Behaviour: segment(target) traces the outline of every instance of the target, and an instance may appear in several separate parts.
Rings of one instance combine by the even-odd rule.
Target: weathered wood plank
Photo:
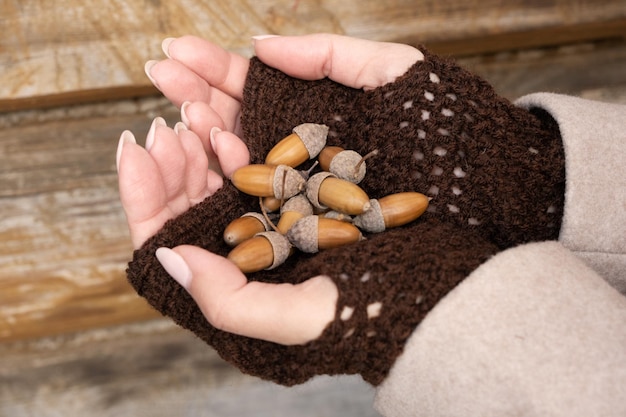
[[[499,93],[509,98],[514,99],[530,92],[545,91],[622,102],[618,92],[626,89],[626,41],[621,40],[593,43],[584,43],[546,48],[504,52],[493,54],[459,58],[459,62],[465,67],[487,79]]]
[[[114,156],[120,131],[131,128],[139,138],[145,135],[152,117],[163,113],[171,122],[179,117],[171,106],[151,106],[121,102],[91,107],[80,106],[46,111],[17,113],[0,117],[0,175],[0,342],[40,337],[94,327],[141,320],[156,316],[125,282],[124,268],[131,255],[131,248],[123,214],[118,198]],[[463,58],[462,63],[490,80],[500,93],[510,98],[534,91],[554,91],[626,103],[626,49],[623,41]]]
[[[0,222],[0,340],[13,339],[36,335],[53,334],[101,325],[107,325],[155,316],[155,312],[134,294],[124,279],[124,266],[132,252],[118,195],[114,156],[120,132],[125,126],[138,132],[145,131],[149,120],[145,115],[124,117],[53,121],[31,126],[7,129],[0,132],[0,204],[2,211]]]
[[[375,417],[379,415],[372,408],[374,391],[358,377],[317,378],[301,386],[288,389],[244,375],[220,359],[214,351],[190,333],[178,329],[163,320],[138,325],[121,326],[31,342],[0,344],[0,416],[83,417],[149,416],[153,417],[234,416],[297,416],[302,417],[325,416],[344,416]]]
[[[194,34],[208,38],[229,49],[246,54],[250,53],[250,36],[264,33],[295,34],[325,31],[378,40],[393,40],[411,43],[424,42],[441,52],[460,53],[505,49],[626,35],[626,0],[556,0],[545,2],[523,0],[505,1],[499,0],[481,1],[396,0],[384,2],[377,0],[244,0],[213,1],[183,0],[177,2],[105,0],[72,1],[62,0],[51,4],[42,0],[4,2],[0,4],[0,30],[4,35],[0,41],[0,112],[32,107],[65,104],[95,99],[116,98],[149,94],[154,91],[143,73],[143,62],[161,55],[160,42],[164,37]]]

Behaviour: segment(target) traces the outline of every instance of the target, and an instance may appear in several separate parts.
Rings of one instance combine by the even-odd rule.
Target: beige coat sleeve
[[[622,293],[626,293],[626,106],[622,105],[603,103],[554,94],[542,93],[525,96],[516,103],[525,108],[539,107],[548,111],[557,120],[563,139],[566,161],[566,186],[564,214],[559,240],[563,245],[575,253]]]
[[[550,112],[559,123],[565,146],[567,183],[565,209],[560,241],[526,244],[500,253],[481,266],[436,306],[414,332],[387,378],[377,389],[376,407],[384,416],[591,416],[626,416],[626,297],[618,291],[626,291],[626,108],[551,94],[537,94],[522,98],[517,104],[526,107],[541,107]]]

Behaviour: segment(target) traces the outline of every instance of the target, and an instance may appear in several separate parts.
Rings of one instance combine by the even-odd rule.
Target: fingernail
[[[181,131],[185,131],[188,130],[188,129],[185,124],[181,122],[177,122],[174,127],[174,132],[178,135],[179,135]]]
[[[186,111],[191,102],[187,101],[181,105],[181,120],[189,129],[190,125],[189,119],[187,116]]]
[[[210,143],[214,153],[217,153],[216,150],[215,135],[218,133],[222,132],[222,130],[216,126],[210,130]]]
[[[257,35],[251,37],[255,41],[267,39],[277,37],[279,37],[279,35],[269,34],[265,34],[261,35]]]
[[[156,117],[153,121],[150,128],[146,138],[145,148],[148,152],[153,147],[155,140],[155,135],[156,127],[159,126],[167,126],[166,122],[165,121],[162,117]]]
[[[171,37],[167,38],[165,38],[162,42],[161,46],[164,53],[168,58],[172,58],[171,57],[169,53],[169,48],[170,44],[177,38]]]
[[[146,62],[144,66],[144,70],[147,76],[152,83],[156,88],[160,90],[158,83],[156,81],[151,74],[151,71],[154,66],[158,61],[154,60],[150,60]]]
[[[116,154],[116,168],[119,174],[119,166],[121,158],[123,147],[125,143],[136,143],[135,137],[131,131],[126,130],[122,132],[119,140],[117,149]]]
[[[161,247],[156,250],[155,254],[158,260],[168,274],[184,288],[188,291],[192,280],[192,273],[184,258],[169,248]]]

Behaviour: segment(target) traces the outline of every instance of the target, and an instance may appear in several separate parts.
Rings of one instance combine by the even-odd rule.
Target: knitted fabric
[[[252,59],[246,83],[241,120],[252,163],[261,163],[271,147],[301,122],[323,123],[330,127],[328,143],[365,154],[377,148],[379,154],[368,161],[367,174],[360,186],[374,199],[396,192],[417,191],[433,197],[428,212],[412,224],[368,236],[366,241],[310,255],[298,253],[277,269],[249,274],[249,280],[298,283],[318,274],[328,275],[338,287],[339,295],[335,319],[318,339],[302,346],[284,346],[218,331],[207,322],[189,294],[165,273],[153,254],[158,247],[193,244],[225,256],[230,249],[222,242],[222,231],[231,220],[245,212],[258,210],[258,200],[238,192],[228,180],[216,194],[164,225],[163,229],[136,251],[127,271],[130,283],[157,309],[207,342],[226,360],[248,373],[286,385],[300,384],[316,374],[357,373],[374,385],[381,383],[412,332],[438,301],[490,256],[507,247],[534,240],[556,239],[563,211],[564,155],[555,124],[546,114],[533,115],[500,98],[487,83],[449,61],[425,52],[425,57],[395,82],[367,92],[346,87],[329,80],[304,81],[291,78]]]

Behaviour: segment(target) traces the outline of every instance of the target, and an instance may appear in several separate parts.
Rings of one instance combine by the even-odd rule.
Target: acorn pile
[[[310,253],[357,242],[364,239],[362,232],[379,233],[389,228],[404,225],[418,218],[427,208],[429,199],[421,193],[407,192],[392,194],[379,199],[370,199],[366,192],[358,185],[366,174],[365,159],[376,154],[376,150],[364,157],[354,151],[334,146],[325,146],[329,127],[319,124],[305,123],[295,127],[291,133],[276,144],[267,155],[264,164],[253,164],[242,167],[233,173],[231,180],[234,186],[242,192],[260,198],[260,213],[250,212],[231,222],[224,231],[224,241],[233,248],[227,257],[245,274],[278,267],[297,249],[303,252]],[[308,171],[296,170],[300,165],[317,157],[317,163]],[[313,175],[309,175],[318,162],[322,171]],[[274,211],[279,211],[279,215],[272,215]]]

